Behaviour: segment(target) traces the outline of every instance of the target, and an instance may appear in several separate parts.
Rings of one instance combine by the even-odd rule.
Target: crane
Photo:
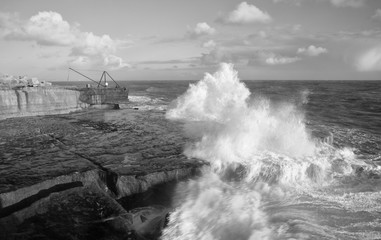
[[[97,87],[99,88],[101,86],[106,88],[108,85],[106,77],[108,76],[116,85],[116,88],[121,88],[119,84],[115,81],[107,71],[103,71],[103,72],[99,81],[96,81],[89,77],[70,67],[69,66],[69,70],[71,70],[84,77],[98,84]],[[104,82],[104,84],[102,84],[102,79]]]

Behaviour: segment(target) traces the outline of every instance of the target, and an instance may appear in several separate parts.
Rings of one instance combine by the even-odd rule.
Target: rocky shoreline
[[[45,116],[11,118],[0,121],[0,211],[0,239],[146,239],[155,238],[163,224],[168,210],[153,208],[142,218],[142,211],[130,212],[132,202],[125,199],[136,194],[141,194],[153,187],[194,176],[205,163],[195,159],[188,159],[181,153],[186,139],[182,136],[180,124],[167,121],[164,117],[164,112],[156,111],[137,111],[129,109],[115,110],[97,110],[93,109],[69,114]],[[135,198],[135,203],[140,198]],[[135,218],[139,219],[138,224]]]

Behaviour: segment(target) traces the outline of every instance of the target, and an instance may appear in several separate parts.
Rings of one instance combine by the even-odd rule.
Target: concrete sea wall
[[[80,110],[89,106],[89,104],[80,101],[80,91],[73,90],[57,87],[23,87],[25,88],[13,89],[0,89],[0,119],[10,118],[12,117],[29,116],[68,113],[74,111]]]

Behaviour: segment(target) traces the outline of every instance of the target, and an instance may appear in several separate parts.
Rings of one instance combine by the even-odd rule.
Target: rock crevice
[[[131,227],[131,215],[117,201],[125,197],[144,192],[157,185],[172,181],[176,181],[193,176],[206,163],[193,159],[189,159],[182,154],[181,148],[185,140],[180,133],[181,127],[164,119],[163,112],[142,112],[131,110],[106,111],[94,110],[63,115],[13,118],[0,121],[0,175],[0,239],[29,239],[27,232],[46,233],[46,239],[54,239],[61,234],[69,234],[66,239],[89,239],[92,233],[87,232],[80,236],[70,236],[76,232],[87,231],[90,227],[101,225],[102,234],[118,235],[117,239],[126,239]],[[24,236],[19,238],[14,236]]]

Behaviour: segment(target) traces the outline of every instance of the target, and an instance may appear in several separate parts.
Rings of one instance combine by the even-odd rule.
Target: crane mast
[[[69,70],[71,70],[80,75],[96,83],[98,88],[101,86],[103,87],[107,87],[108,85],[107,80],[107,76],[116,84],[116,88],[121,88],[119,84],[115,81],[107,71],[103,71],[103,72],[99,81],[96,81],[89,77],[72,68],[69,68]],[[103,85],[102,83],[102,79],[104,83]]]

